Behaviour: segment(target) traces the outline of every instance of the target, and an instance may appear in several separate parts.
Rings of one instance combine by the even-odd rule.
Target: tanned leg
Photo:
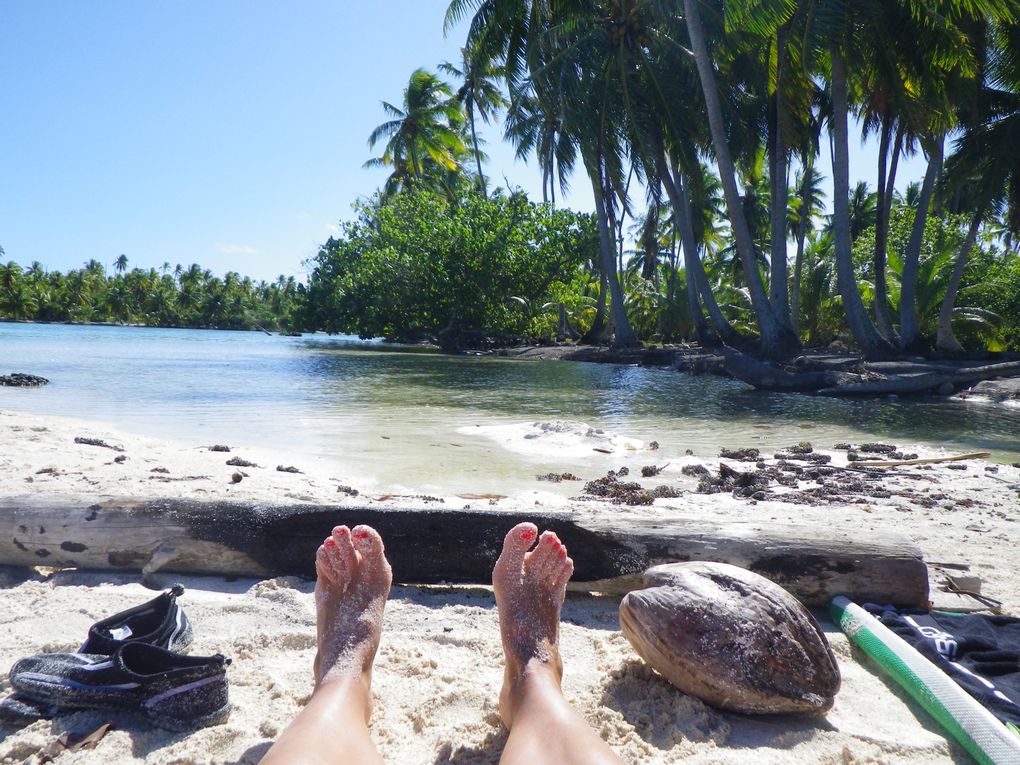
[[[543,532],[534,549],[530,549],[538,536],[537,527],[528,522],[514,527],[506,536],[502,553],[492,573],[506,663],[499,707],[501,716],[510,734],[500,761],[503,765],[621,765],[622,761],[569,704],[561,692],[562,663],[558,649],[560,612],[573,566],[565,547],[551,531]]]
[[[383,762],[370,739],[368,727],[371,709],[371,671],[381,632],[384,606],[391,586],[392,575],[378,532],[367,526],[357,526],[352,530],[339,525],[316,551],[317,652],[314,665],[315,689],[309,702],[261,761],[263,765],[325,765],[333,763],[349,765],[377,765]]]

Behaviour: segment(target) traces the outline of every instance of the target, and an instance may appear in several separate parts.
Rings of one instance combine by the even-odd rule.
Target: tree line
[[[95,259],[65,273],[47,270],[37,261],[24,268],[14,261],[0,264],[0,317],[18,320],[85,323],[104,322],[166,327],[241,329],[270,328],[288,332],[296,327],[305,288],[292,277],[281,276],[274,282],[256,282],[229,271],[222,279],[196,264],[188,266],[164,264],[160,269],[128,269],[128,257],[122,254],[114,261],[112,273],[107,273],[105,266]]]

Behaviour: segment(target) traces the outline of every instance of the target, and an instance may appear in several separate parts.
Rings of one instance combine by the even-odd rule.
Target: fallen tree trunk
[[[518,521],[529,520],[555,531],[567,545],[575,563],[574,582],[588,582],[581,589],[618,594],[641,587],[642,573],[653,564],[693,560],[714,560],[748,568],[784,586],[806,604],[820,606],[839,593],[857,600],[923,607],[928,601],[928,576],[919,548],[906,538],[869,532],[866,539],[811,526],[781,526],[769,523],[698,524],[681,518],[581,520],[565,513],[519,513],[299,505],[279,506],[235,502],[159,501],[112,501],[88,505],[63,499],[48,500],[35,497],[0,499],[0,563],[152,573],[157,571],[240,576],[314,575],[313,560],[315,549],[335,524],[369,524],[381,531],[396,580],[405,583],[488,583],[506,531]]]
[[[847,373],[839,371],[789,371],[778,366],[760,361],[749,355],[730,350],[724,350],[725,368],[730,375],[759,389],[794,392],[809,392],[825,387],[836,386],[847,380]],[[850,378],[861,379],[858,375]]]
[[[759,389],[779,391],[814,393],[827,396],[908,394],[940,391],[944,386],[950,391],[984,380],[1020,375],[1020,362],[1010,362],[959,369],[953,369],[938,365],[913,365],[918,371],[912,374],[887,375],[862,363],[859,367],[860,372],[851,372],[843,369],[793,370],[760,361],[748,355],[729,350],[724,352],[726,371],[734,377]]]

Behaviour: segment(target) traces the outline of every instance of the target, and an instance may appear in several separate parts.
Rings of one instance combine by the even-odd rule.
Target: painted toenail
[[[560,558],[564,558],[568,555],[567,554],[566,548],[561,546],[559,549],[559,556]]]
[[[369,537],[369,534],[366,532],[358,532],[353,534],[353,537],[357,539],[364,539]]]
[[[337,535],[342,537],[347,535],[347,533],[348,533],[346,528],[341,528],[335,531]]]
[[[530,529],[526,529],[521,532],[520,537],[523,541],[530,541],[536,536],[536,532]]]
[[[336,541],[331,537],[325,540],[324,546],[330,548],[336,547]]]

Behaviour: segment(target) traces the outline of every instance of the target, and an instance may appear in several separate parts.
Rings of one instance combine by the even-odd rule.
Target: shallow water
[[[379,486],[434,491],[508,492],[535,487],[535,473],[583,470],[586,478],[617,465],[626,454],[603,455],[576,438],[569,448],[545,448],[522,437],[521,425],[537,421],[569,420],[624,435],[638,442],[658,441],[663,449],[654,457],[660,464],[690,448],[697,456],[715,456],[720,447],[753,446],[768,450],[807,440],[824,449],[840,441],[886,440],[903,446],[922,444],[954,451],[991,451],[1000,462],[1020,460],[1020,410],[968,402],[900,399],[854,400],[759,392],[732,380],[626,366],[448,356],[343,337],[312,336],[291,338],[244,332],[0,323],[0,373],[19,371],[46,376],[52,383],[40,389],[0,388],[0,408],[97,420],[127,431],[196,443],[244,444],[331,458],[348,467],[352,478],[374,477]]]

